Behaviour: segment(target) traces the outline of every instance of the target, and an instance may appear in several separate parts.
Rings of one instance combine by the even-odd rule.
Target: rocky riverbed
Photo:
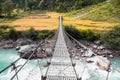
[[[30,55],[35,49],[37,46],[41,41],[39,40],[34,41],[29,39],[22,38],[15,41],[16,40],[1,40],[0,43],[0,49],[5,49],[14,48],[18,49],[18,51],[20,54],[20,56],[24,55],[26,53],[27,55],[23,57],[23,58],[27,59]],[[93,43],[92,43],[85,41],[81,40],[83,41],[79,41],[82,43],[95,53],[95,54],[103,56],[108,57],[120,56],[120,51],[111,50],[106,48],[103,44],[100,44],[100,41],[96,41]],[[52,56],[53,48],[55,43],[55,39],[49,39],[51,40],[47,40],[44,45],[40,46],[37,50],[35,54],[33,55],[31,59],[42,58],[44,58]],[[87,56],[89,55],[85,53],[91,52],[87,50],[78,45],[77,43],[71,40],[70,42],[68,39],[67,44],[69,52],[72,56],[77,58],[83,56]],[[89,56],[91,56],[90,54]]]

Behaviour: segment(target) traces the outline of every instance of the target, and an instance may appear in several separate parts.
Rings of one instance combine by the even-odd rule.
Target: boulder
[[[111,64],[109,60],[106,58],[102,56],[97,56],[97,64],[100,69],[104,70],[109,71],[110,65]]]

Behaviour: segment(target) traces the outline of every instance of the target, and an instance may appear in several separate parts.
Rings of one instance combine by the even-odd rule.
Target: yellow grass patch
[[[104,30],[108,30],[115,26],[116,24],[117,26],[117,23],[113,23],[103,22],[97,22],[89,20],[82,20],[68,17],[64,17],[64,25],[70,25],[70,24],[74,26],[78,29],[84,29],[82,30],[89,29],[99,31]]]
[[[54,12],[49,12],[45,14],[38,14],[34,16],[31,16],[20,19],[13,21],[12,22],[0,23],[0,25],[6,25],[15,26],[15,29],[20,31],[30,29],[28,28],[33,27],[37,30],[50,30],[57,29],[58,27],[58,22],[59,24],[58,18],[61,14],[62,15],[64,19],[63,21],[63,25],[71,25],[76,26],[77,29],[90,29],[98,31],[105,30],[105,29],[108,30],[112,27],[116,25],[116,23],[100,22],[96,22],[88,20],[82,20],[69,17],[64,16],[64,14],[62,14]]]

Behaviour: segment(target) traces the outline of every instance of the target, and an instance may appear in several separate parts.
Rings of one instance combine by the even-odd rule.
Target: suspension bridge
[[[53,52],[52,57],[51,57],[49,62],[47,64],[48,66],[45,71],[46,71],[44,75],[42,74],[40,66],[40,62],[38,59],[37,62],[39,66],[38,68],[32,70],[32,71],[25,80],[81,80],[81,77],[83,76],[79,77],[76,71],[75,66],[76,65],[73,61],[69,52],[66,40],[65,39],[66,35],[68,38],[68,36],[72,38],[69,34],[65,33],[64,29],[63,31],[62,22],[62,18],[60,15],[59,20],[59,26],[58,30],[57,37],[53,50]],[[16,70],[14,75],[12,76],[10,80],[14,80],[16,76],[17,80],[19,80],[18,74],[21,70],[27,63],[36,52],[38,48],[42,46],[50,37],[49,35],[49,37],[39,43],[35,50],[32,52],[26,61],[20,68]],[[5,68],[2,70],[0,72],[1,73],[3,72],[12,66],[13,66],[14,69],[15,67],[16,62],[17,62],[23,57],[27,54],[27,53],[23,55],[19,58],[13,62]],[[78,44],[82,47],[86,49],[87,49],[87,47],[80,43],[76,40],[73,38],[77,43]],[[85,67],[84,66],[83,71],[81,74],[81,76],[84,71]],[[37,77],[37,79],[34,77],[38,76],[39,76],[39,78]],[[88,51],[90,50],[89,48]]]
[[[62,17],[60,17],[59,28],[59,32],[57,40],[55,46],[53,56],[50,62],[50,66],[49,66],[45,76],[46,79],[44,80],[77,80],[77,76],[74,68],[74,64],[72,62],[70,58],[70,55],[68,51],[64,37],[64,33],[62,27]]]

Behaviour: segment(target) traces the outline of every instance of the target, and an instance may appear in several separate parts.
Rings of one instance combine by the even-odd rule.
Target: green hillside
[[[113,1],[105,2],[107,1],[100,3],[96,5],[89,6],[85,8],[75,11],[68,13],[67,14],[68,16],[72,16],[76,18],[91,20],[96,21],[101,21],[116,22],[120,22],[119,19],[120,21],[120,8],[117,6],[116,8],[113,4]]]

